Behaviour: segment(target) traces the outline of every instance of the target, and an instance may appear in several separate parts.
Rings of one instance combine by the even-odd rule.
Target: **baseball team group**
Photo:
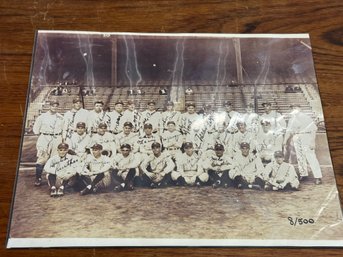
[[[207,186],[229,188],[264,190],[299,190],[300,182],[308,177],[310,168],[316,185],[322,184],[322,172],[315,151],[315,142],[317,127],[312,118],[301,110],[301,105],[291,105],[288,114],[290,118],[287,122],[282,114],[273,109],[273,104],[269,102],[261,103],[265,111],[260,115],[254,113],[254,104],[247,104],[244,114],[235,111],[231,102],[225,101],[220,109],[216,110],[208,105],[199,107],[193,102],[186,103],[184,113],[175,110],[173,102],[168,102],[163,112],[157,111],[155,101],[148,101],[146,110],[141,112],[136,110],[134,101],[116,101],[113,110],[105,110],[103,100],[95,101],[93,110],[83,109],[83,100],[78,97],[72,100],[73,107],[64,114],[58,113],[59,101],[50,101],[50,109],[37,118],[32,129],[38,137],[36,144],[37,152],[35,186],[42,185],[42,175],[46,174],[51,196],[63,196],[67,187],[71,187],[82,195],[98,193],[104,191],[115,191],[132,190],[136,187],[159,188],[171,186]],[[284,157],[290,146],[294,149],[297,162],[297,169]]]

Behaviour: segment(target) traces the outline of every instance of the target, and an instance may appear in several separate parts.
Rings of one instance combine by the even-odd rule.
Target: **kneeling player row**
[[[103,147],[99,144],[92,145],[92,153],[88,155],[85,161],[81,161],[77,156],[68,154],[69,146],[65,143],[58,144],[58,154],[49,159],[44,168],[47,174],[52,196],[63,195],[64,187],[72,178],[77,180],[78,187],[82,195],[94,192],[101,188],[106,189],[112,189],[116,191],[131,190],[136,186],[151,187],[165,187],[171,185],[186,185],[195,186],[210,185],[214,188],[221,187],[230,187],[260,189],[262,188],[276,190],[287,188],[298,189],[299,185],[298,177],[293,166],[285,162],[283,153],[279,151],[274,153],[275,160],[264,167],[259,157],[251,153],[249,143],[241,143],[241,151],[233,159],[224,154],[224,145],[216,144],[214,151],[205,159],[200,159],[194,151],[192,143],[188,142],[185,145],[185,152],[174,160],[167,152],[161,152],[161,143],[153,143],[151,147],[154,154],[145,156],[141,162],[131,151],[131,147],[128,143],[121,146],[121,154],[112,160],[108,157],[101,154]],[[58,191],[55,185],[59,184]]]

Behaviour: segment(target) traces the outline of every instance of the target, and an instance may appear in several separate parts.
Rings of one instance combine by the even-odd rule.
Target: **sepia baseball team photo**
[[[174,186],[205,186],[244,189],[267,190],[299,190],[301,181],[308,177],[308,164],[311,168],[314,184],[318,185],[322,183],[322,174],[315,152],[315,140],[317,128],[312,118],[302,112],[300,105],[289,105],[290,117],[288,124],[280,113],[273,109],[270,102],[261,103],[264,112],[260,115],[256,114],[252,103],[247,104],[245,113],[235,111],[230,101],[223,102],[221,110],[215,110],[209,105],[203,106],[199,109],[194,102],[186,103],[186,112],[175,111],[173,101],[166,102],[165,111],[157,111],[155,101],[147,101],[147,110],[140,112],[136,110],[134,101],[115,101],[113,110],[104,110],[104,102],[100,100],[94,101],[94,110],[84,110],[81,97],[72,99],[72,109],[63,114],[57,112],[59,101],[50,101],[50,109],[38,117],[33,126],[33,133],[39,136],[36,144],[37,154],[35,186],[40,186],[45,173],[47,178],[51,196],[63,196],[65,187],[71,186],[82,195],[93,193],[113,191],[133,190],[138,187],[159,188]],[[285,159],[292,139],[297,163],[297,169]]]
[[[90,238],[95,241],[80,241],[82,245],[146,245],[137,239],[147,239],[151,245],[193,245],[207,245],[207,241],[181,241],[185,239],[204,240],[212,239],[227,240],[223,244],[240,245],[240,239],[292,240],[336,238],[338,227],[331,226],[342,218],[329,149],[319,90],[314,71],[310,41],[307,35],[243,35],[177,35],[58,32],[42,31],[37,36],[21,144],[10,235],[14,238],[33,238],[42,245],[74,245],[69,239],[83,239]],[[312,221],[295,227],[295,220]]]

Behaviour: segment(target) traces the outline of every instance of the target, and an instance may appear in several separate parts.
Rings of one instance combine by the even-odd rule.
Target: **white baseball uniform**
[[[271,125],[271,131],[275,132],[276,133],[283,134],[286,128],[286,122],[283,116],[278,112],[274,110],[271,110],[270,113],[263,113],[260,117],[260,121],[268,121]]]
[[[184,154],[178,156],[176,160],[177,166],[177,171],[173,171],[171,174],[172,180],[176,181],[180,176],[184,178],[187,185],[194,185],[196,181],[197,176],[201,182],[207,182],[209,178],[209,176],[207,172],[205,172],[202,166],[202,163],[199,156],[195,153],[191,154],[193,155],[189,155],[186,153],[182,153]]]
[[[166,111],[161,114],[161,121],[160,128],[165,131],[167,130],[167,124],[169,121],[173,121],[175,123],[176,129],[177,130],[179,130],[180,121],[181,113],[177,111]]]
[[[275,160],[270,163],[266,165],[265,170],[263,174],[264,180],[269,184],[278,188],[279,189],[283,189],[288,183],[293,188],[297,189],[300,185],[297,174],[294,168],[291,164],[284,162],[280,164],[278,164]]]
[[[70,138],[73,133],[76,129],[76,124],[80,122],[84,122],[87,128],[89,124],[88,118],[89,116],[89,111],[82,108],[81,108],[78,110],[77,110],[73,108],[65,113],[64,116],[64,117],[63,138],[66,139],[66,138]]]
[[[173,171],[175,167],[175,165],[171,158],[169,154],[165,152],[163,152],[157,157],[153,154],[146,156],[146,157],[141,165],[141,167],[144,173],[148,174],[152,172],[153,173],[154,173],[156,177],[151,180],[155,183],[157,183],[161,181],[165,175]],[[150,166],[151,172],[147,171],[149,165]]]
[[[79,135],[78,133],[73,133],[71,137],[69,138],[67,138],[66,142],[69,146],[69,149],[73,150],[77,155],[80,159],[82,161],[84,161],[87,155],[86,149],[88,149],[91,147],[91,143],[92,139],[91,138],[88,134],[84,133],[83,135]]]
[[[50,156],[54,156],[57,152],[57,147],[62,141],[62,133],[64,120],[62,115],[58,113],[51,113],[49,110],[48,112],[41,114],[37,119],[34,124],[33,129],[34,134],[39,135],[36,145],[37,151],[37,164],[44,165]]]
[[[234,166],[229,173],[230,178],[233,179],[237,177],[238,176],[240,176],[250,184],[254,182],[256,178],[260,178],[263,179],[264,166],[263,165],[261,160],[258,156],[251,154],[247,156],[243,156],[241,152],[237,152],[239,153],[236,153],[233,159]]]
[[[114,169],[117,169],[118,171],[117,175],[122,177],[125,181],[125,179],[129,171],[129,169],[136,169],[136,175],[139,175],[138,167],[140,163],[139,157],[138,159],[137,156],[131,152],[127,157],[125,157],[121,154],[116,155],[113,159],[113,165]]]
[[[232,148],[234,153],[238,152],[238,153],[242,152],[240,150],[240,144],[244,142],[249,143],[250,147],[250,150],[256,150],[256,145],[257,145],[255,136],[252,132],[246,131],[243,133],[240,131],[236,132],[238,133],[233,134],[232,139]],[[230,152],[231,156],[234,156],[231,154]]]
[[[62,157],[58,156],[60,155],[55,155],[50,158],[47,162],[44,167],[44,169],[47,174],[51,174],[56,175],[56,177],[62,180],[66,180],[70,178],[78,173],[80,173],[82,168],[80,162],[79,158],[75,155],[66,154],[66,156]]]
[[[124,122],[123,113],[124,112],[120,113],[115,110],[112,111],[107,113],[110,119],[109,131],[115,133],[113,134],[117,134],[123,131],[123,125],[125,121]]]
[[[224,152],[223,156],[219,157],[217,156],[215,152],[213,152],[204,160],[203,161],[203,165],[204,169],[208,171],[211,170],[218,172],[218,175],[221,177],[223,173],[222,172],[227,170],[231,170],[233,166],[233,160]]]
[[[140,136],[138,139],[137,144],[139,147],[139,152],[144,155],[144,154],[149,155],[153,154],[152,153],[152,145],[155,141],[156,142],[161,144],[160,138],[159,136],[155,134],[151,134],[149,137],[146,135]]]
[[[242,115],[242,118],[244,121],[245,122],[247,131],[251,132],[252,133],[256,136],[259,130],[259,118],[258,114],[251,112],[253,113],[246,113]]]
[[[308,176],[308,163],[310,166],[312,171],[315,178],[322,178],[322,175],[320,165],[315,153],[315,139],[316,135],[317,127],[314,122],[309,116],[305,114],[300,111],[299,113],[293,114],[289,121],[286,133],[285,140],[291,135],[293,135],[293,141],[297,159],[298,163],[299,172],[301,176]]]
[[[137,143],[138,139],[138,135],[135,133],[131,132],[131,133],[127,135],[123,132],[120,133],[114,137],[115,139],[117,150],[118,153],[120,153],[120,148],[122,144],[129,144],[131,147],[131,152],[135,153],[138,152],[139,148],[139,146]]]
[[[88,133],[89,132],[93,132],[97,131],[97,129],[100,123],[106,123],[109,128],[110,122],[110,118],[107,112],[103,111],[102,111],[98,113],[93,110],[89,112]]]
[[[152,126],[153,130],[157,130],[158,133],[160,129],[161,117],[161,113],[155,110],[156,111],[152,111],[146,110],[141,113],[140,121],[141,129],[141,134],[145,133],[143,131],[144,124],[150,123]]]
[[[91,146],[95,145],[93,144],[98,144],[102,145],[103,149],[103,151],[111,151],[112,153],[112,157],[116,152],[116,145],[114,135],[108,132],[105,132],[104,135],[96,134],[94,134],[92,135]]]
[[[126,122],[131,122],[133,126],[133,130],[135,133],[139,132],[140,126],[141,113],[136,110],[132,111],[131,111],[127,109],[123,113],[122,121],[123,119],[123,125]]]
[[[270,130],[266,133],[263,130],[258,133],[257,140],[257,150],[259,154],[259,155],[262,159],[271,160],[273,159],[274,153],[276,151],[282,151],[283,136]]]
[[[232,133],[234,133],[238,131],[237,124],[238,121],[242,121],[242,117],[240,113],[232,110],[233,111],[228,112],[224,112],[225,114],[225,123],[227,126],[227,130]]]
[[[180,149],[184,140],[184,138],[182,134],[178,131],[174,130],[176,131],[171,132],[167,130],[168,131],[163,132],[161,136],[162,142],[163,145],[166,151],[169,152],[174,158],[180,151]]]
[[[193,123],[201,118],[197,113],[190,114],[188,113],[182,113],[180,117],[180,131],[183,135],[187,135],[191,132],[190,131],[194,129]]]

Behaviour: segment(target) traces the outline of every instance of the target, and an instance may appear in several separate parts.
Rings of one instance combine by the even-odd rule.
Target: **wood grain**
[[[343,2],[339,0],[333,1],[238,1],[128,1],[76,1],[56,0],[12,1],[0,0],[0,79],[1,83],[0,104],[0,160],[1,183],[0,190],[0,256],[157,256],[172,256],[177,255],[202,256],[214,255],[223,256],[276,256],[281,255],[302,256],[306,255],[319,256],[341,256],[341,249],[313,249],[259,248],[142,248],[58,249],[5,250],[5,241],[19,146],[26,100],[27,86],[29,78],[34,32],[38,29],[143,32],[169,32],[246,33],[310,33],[318,81],[320,88],[332,158],[340,194],[343,195],[343,100],[343,92],[340,87],[343,76],[342,60],[343,56]]]

